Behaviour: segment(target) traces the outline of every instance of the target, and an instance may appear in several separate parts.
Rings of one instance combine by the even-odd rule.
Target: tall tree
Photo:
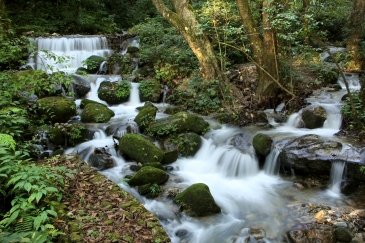
[[[365,62],[364,58],[361,54],[361,50],[360,43],[365,31],[365,0],[354,0],[351,14],[349,24],[350,34],[347,40],[347,48],[352,58],[350,65],[351,68],[357,71],[364,70],[365,68]]]
[[[201,76],[207,80],[212,80],[216,79],[221,80],[225,80],[221,70],[219,65],[211,43],[206,35],[202,31],[199,26],[199,24],[193,11],[189,0],[169,0],[169,4],[172,8],[165,4],[163,0],[152,0],[152,2],[160,14],[178,30],[182,34],[198,60],[200,65]]]

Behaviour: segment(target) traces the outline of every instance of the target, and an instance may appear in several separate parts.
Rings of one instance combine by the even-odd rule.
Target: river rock
[[[290,230],[287,234],[290,241],[290,242],[295,243],[321,242],[326,243],[334,242],[333,232],[333,228],[329,225],[323,224],[308,224],[306,225],[298,226],[297,229]]]
[[[116,82],[103,81],[100,85],[99,89],[98,90],[98,97],[102,100],[106,101],[108,104],[113,105],[123,103],[128,101],[130,95],[130,91],[131,87],[130,83],[126,81]]]
[[[323,125],[326,119],[327,119],[327,115],[326,110],[322,107],[318,106],[320,107],[309,107],[304,109],[302,113],[302,119],[304,123],[305,128],[313,129],[323,127]]]
[[[153,136],[158,137],[165,137],[171,135],[192,132],[196,133],[200,135],[208,131],[209,127],[209,123],[199,116],[190,113],[184,112],[180,112],[176,114],[169,117],[157,120],[151,124],[148,128],[148,133]]]
[[[108,108],[104,105],[96,103],[90,103],[85,106],[85,107],[81,114],[81,120],[82,122],[91,123],[105,123],[107,122],[115,115],[113,111]]]
[[[78,75],[73,75],[73,80],[72,84],[73,90],[75,94],[76,98],[81,98],[85,96],[91,89],[90,81],[85,77]]]
[[[51,127],[48,134],[51,142],[56,145],[65,146],[74,146],[79,143],[84,142],[93,137],[90,135],[94,133],[90,131],[89,131],[84,124],[74,123],[70,124],[68,123],[64,123],[60,124],[58,123]]]
[[[163,160],[164,152],[156,146],[149,140],[139,134],[127,134],[122,136],[119,142],[119,151],[125,156],[130,159],[134,160],[143,164],[146,163],[153,163],[155,162],[159,163]]]
[[[156,103],[160,101],[161,97],[161,84],[156,80],[146,80],[142,81],[139,87],[140,93],[140,98],[142,102],[148,101]]]
[[[143,131],[154,121],[155,121],[156,114],[158,109],[152,103],[148,102],[146,102],[146,103],[140,110],[137,116],[136,116],[134,120],[138,125],[141,130],[142,131]]]
[[[221,209],[219,207],[216,203],[212,195],[211,194],[208,186],[202,183],[198,183],[192,185],[176,196],[175,202],[180,205],[185,212],[191,216],[195,216],[199,217],[212,215],[213,214],[220,213]]]
[[[341,242],[346,243],[351,242],[352,238],[352,234],[351,233],[347,228],[343,227],[337,227],[334,232],[335,240],[336,238],[337,242]]]
[[[121,123],[111,124],[111,125],[107,127],[105,131],[108,136],[112,135],[113,137],[114,138],[119,140],[120,138],[126,134],[131,133],[139,133],[139,129],[137,123],[132,120],[129,120],[124,123],[120,124]]]
[[[261,156],[265,157],[270,153],[273,141],[270,136],[260,133],[256,135],[255,135],[252,143],[255,150],[258,155]]]
[[[84,62],[86,65],[86,69],[87,73],[92,74],[96,74],[98,71],[101,64],[101,63],[105,61],[105,58],[100,56],[93,55],[93,56],[88,57]]]
[[[185,157],[192,156],[194,156],[200,148],[202,143],[201,137],[198,134],[194,133],[185,133],[181,134],[177,135],[179,136],[174,136],[169,138],[164,141],[164,148],[167,150],[174,151],[172,150],[177,150],[179,154]]]
[[[115,163],[113,158],[111,156],[104,148],[96,148],[93,153],[93,154],[90,155],[88,162],[90,165],[98,169],[99,170],[103,170],[108,169],[113,167]]]
[[[55,123],[56,122],[61,122],[59,123],[67,122],[71,117],[76,115],[76,106],[74,102],[74,100],[62,97],[58,97],[54,96],[56,97],[49,97],[43,98],[38,100],[38,105],[39,109],[38,110],[41,115],[45,116],[49,120]]]
[[[102,105],[106,107],[107,107],[107,106],[101,103],[88,99],[83,99],[80,104],[80,108],[82,109],[85,108],[86,105],[91,103],[93,104],[97,104]]]
[[[168,180],[169,176],[166,172],[160,169],[153,167],[149,166],[145,166],[140,169],[128,182],[129,185],[134,186],[140,186],[148,184],[156,184],[161,185],[165,183]]]

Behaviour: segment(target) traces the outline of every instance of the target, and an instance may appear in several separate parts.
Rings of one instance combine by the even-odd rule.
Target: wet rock
[[[101,103],[88,99],[83,99],[80,104],[80,108],[82,109],[85,108],[86,105],[91,103],[93,104],[97,104],[102,105],[106,107],[107,107],[107,106]]]
[[[317,223],[321,223],[325,222],[327,213],[326,212],[325,210],[323,210],[319,211],[319,212],[315,214],[315,220],[316,218]]]
[[[72,75],[73,79],[74,79],[72,83],[73,90],[75,94],[76,98],[81,98],[85,96],[91,89],[90,81],[86,78],[78,75]]]
[[[125,134],[119,141],[119,151],[126,157],[141,163],[153,163],[155,162],[160,163],[162,160],[164,155],[163,151],[156,146],[150,141],[141,135],[139,134]]]
[[[252,143],[255,150],[258,155],[265,157],[270,153],[271,148],[273,141],[270,136],[260,133],[256,135],[255,135]]]
[[[142,131],[143,131],[154,121],[155,121],[156,114],[158,109],[152,103],[146,102],[146,103],[140,110],[137,116],[136,116],[134,120],[138,125],[141,130]]]
[[[43,98],[38,100],[38,110],[40,114],[44,116],[49,120],[55,123],[56,122],[61,122],[59,123],[67,122],[71,117],[76,115],[76,106],[73,100],[71,99],[66,98],[62,97],[58,97],[54,96],[56,97],[49,97]]]
[[[250,235],[254,237],[257,241],[258,240],[262,239],[266,237],[266,233],[264,229],[259,229],[251,228],[250,231]]]
[[[113,111],[108,108],[104,105],[96,103],[90,103],[85,106],[85,107],[81,114],[81,120],[82,122],[91,123],[105,123],[107,122],[115,115]]]
[[[161,99],[161,94],[162,88],[160,83],[156,80],[144,80],[146,81],[142,81],[139,87],[140,93],[140,98],[142,102],[147,101],[153,102],[156,103],[160,101]]]
[[[171,135],[192,132],[199,134],[203,134],[208,131],[209,127],[209,123],[207,123],[204,119],[199,116],[189,113],[185,112],[181,112],[166,118],[157,120],[151,124],[148,128],[148,133],[153,136],[158,137],[165,137]]]
[[[323,125],[326,119],[327,119],[327,115],[326,110],[322,107],[318,106],[320,107],[309,107],[303,110],[302,115],[302,119],[304,123],[305,128],[313,129],[323,127]]]
[[[129,185],[134,186],[140,186],[148,184],[156,184],[160,185],[165,183],[168,180],[169,176],[166,172],[160,169],[149,166],[145,166],[147,167],[142,167],[128,182]]]
[[[179,134],[178,136],[167,139],[164,142],[164,148],[167,150],[172,151],[177,150],[181,155],[186,157],[190,156],[194,156],[199,149],[200,149],[202,141],[200,136],[198,134],[194,133],[182,133],[184,134]]]
[[[85,125],[77,123],[70,124],[68,123],[63,123],[61,124],[57,123],[52,127],[50,128],[49,133],[49,137],[51,142],[56,145],[65,146],[74,146],[82,142],[84,142],[90,139],[90,135],[94,132],[88,130]]]
[[[306,224],[308,225],[303,225],[299,226],[295,229],[291,230],[287,235],[291,243],[296,243],[320,242],[327,243],[334,242],[333,231],[332,227],[330,225],[320,224]]]
[[[114,166],[114,160],[108,152],[103,148],[96,148],[94,151],[94,153],[90,155],[88,162],[90,165],[98,169],[99,170],[103,170],[111,168]]]
[[[98,71],[101,64],[101,63],[105,61],[105,58],[100,56],[98,56],[94,55],[89,57],[84,61],[86,64],[86,69],[87,73],[92,74],[96,74]]]
[[[157,184],[147,184],[138,187],[138,192],[142,195],[148,198],[155,198],[160,194],[161,190],[160,186]]]
[[[185,212],[190,215],[199,217],[212,215],[220,212],[221,210],[215,202],[214,198],[211,194],[208,186],[202,183],[198,183],[192,185],[176,196],[175,202],[180,205]]]
[[[233,146],[237,149],[245,153],[247,153],[251,148],[252,144],[251,139],[252,141],[251,136],[245,133],[240,133],[236,135],[230,140],[229,144]]]
[[[16,98],[21,102],[26,104],[30,104],[31,105],[36,103],[38,99],[38,98],[39,97],[34,94],[30,92],[25,91],[21,91],[17,93]]]
[[[361,218],[365,219],[365,209],[359,209],[352,211],[349,215],[350,217],[355,218]]]
[[[178,150],[171,150],[173,151],[168,151],[164,152],[164,154],[163,159],[161,163],[165,165],[168,164],[170,164],[174,162],[178,159],[179,154]]]
[[[102,100],[106,101],[107,103],[111,105],[120,104],[128,101],[130,95],[130,91],[131,87],[130,83],[126,81],[116,82],[103,81],[100,85],[99,89],[98,90],[98,97]]]
[[[76,70],[76,74],[78,75],[82,75],[87,74],[89,73],[87,68],[81,67],[80,67]]]
[[[337,227],[334,232],[335,239],[339,242],[348,243],[346,242],[351,242],[352,238],[352,234],[351,233],[347,228],[341,227]]]

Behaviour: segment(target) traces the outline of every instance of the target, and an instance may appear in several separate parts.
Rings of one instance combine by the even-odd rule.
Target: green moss
[[[155,102],[155,103],[159,102],[161,95],[161,87],[160,83],[156,80],[144,80],[146,81],[142,81],[139,87],[140,93],[140,97],[141,101],[148,101]]]
[[[128,182],[129,185],[134,186],[140,186],[148,184],[156,184],[160,185],[165,183],[168,179],[169,178],[168,174],[164,171],[160,169],[154,167],[148,166],[141,168]]]
[[[155,120],[156,114],[158,109],[154,106],[151,104],[146,103],[139,112],[137,116],[136,116],[134,120],[138,125],[141,131],[144,131],[148,126],[151,123]]]
[[[192,216],[197,216],[199,217],[206,216],[218,213],[221,211],[219,207],[215,202],[211,194],[208,186],[202,183],[198,183],[192,185],[176,196],[175,202],[181,206],[183,210],[187,213]]]
[[[182,156],[191,156],[195,155],[198,150],[200,149],[202,141],[200,136],[194,133],[185,133],[179,135],[171,140],[171,141],[177,148],[179,152]]]
[[[103,105],[107,107],[107,106],[98,102],[91,100],[87,99],[83,99],[80,104],[80,108],[82,109],[85,108],[86,105],[91,103],[94,104],[98,104]]]
[[[47,97],[38,100],[39,112],[40,114],[45,116],[48,119],[53,122],[67,122],[71,117],[76,115],[76,106],[73,100],[71,99],[66,98],[62,97]]]
[[[178,158],[179,153],[178,150],[170,150],[172,151],[168,151],[164,153],[163,161],[160,163],[165,164],[169,164],[175,162]]]
[[[260,133],[256,135],[255,136],[253,139],[253,147],[254,147],[257,154],[263,156],[267,156],[270,152],[273,140],[272,142],[272,140],[270,136]]]
[[[117,82],[111,82],[105,81],[100,84],[100,86],[98,90],[98,97],[102,100],[106,101],[107,103],[112,105],[121,103],[126,102],[129,100],[131,86],[129,82],[125,81]]]
[[[86,65],[86,69],[87,73],[94,74],[96,74],[99,70],[99,66],[100,68],[101,63],[105,61],[105,58],[100,56],[93,55],[86,59],[84,62]]]
[[[113,111],[108,108],[104,105],[100,104],[96,104],[90,103],[91,104],[87,104],[83,111],[81,115],[81,120],[82,122],[95,123],[103,123],[107,122],[115,115]]]
[[[88,132],[88,131],[85,125],[76,123],[72,124],[65,123],[63,124],[56,124],[50,129],[49,133],[51,142],[57,145],[66,146],[64,145],[70,146],[74,146],[82,142],[87,141],[88,137],[87,138]]]
[[[8,149],[15,150],[16,144],[16,143],[12,136],[8,135],[9,134],[4,134],[0,133],[0,147],[4,147]]]
[[[159,194],[161,191],[161,189],[159,185],[155,183],[153,184],[149,184],[143,185],[138,187],[138,192],[142,195],[147,197],[148,198],[156,198]]]

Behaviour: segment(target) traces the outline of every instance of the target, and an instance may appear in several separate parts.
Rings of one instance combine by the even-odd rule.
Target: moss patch
[[[147,101],[154,102],[156,103],[160,101],[161,93],[161,84],[156,80],[144,80],[146,81],[142,81],[139,87],[140,93],[140,97],[141,101]]]
[[[134,186],[140,186],[148,184],[156,184],[160,185],[165,183],[168,179],[169,178],[168,174],[164,171],[160,169],[150,166],[145,166],[140,169],[128,182],[129,185]]]
[[[257,154],[261,156],[267,156],[270,152],[273,140],[272,142],[272,140],[270,136],[260,133],[256,135],[255,136],[253,139],[253,146]]]
[[[71,99],[66,98],[62,97],[47,97],[38,100],[39,113],[44,116],[49,120],[53,122],[67,122],[71,117],[76,115],[76,106],[73,100]]]
[[[111,105],[123,103],[128,101],[129,99],[131,86],[129,82],[125,81],[117,82],[111,82],[105,81],[100,84],[100,86],[98,90],[98,97],[102,100],[106,101],[107,103]]]
[[[153,105],[150,103],[146,103],[139,112],[137,116],[136,116],[134,120],[138,125],[141,131],[144,131],[149,125],[151,123],[154,121],[155,121],[156,114],[158,109]]]
[[[82,122],[93,123],[103,123],[107,122],[115,115],[113,111],[108,108],[104,105],[100,104],[91,103],[86,105],[81,115],[81,120]]]

